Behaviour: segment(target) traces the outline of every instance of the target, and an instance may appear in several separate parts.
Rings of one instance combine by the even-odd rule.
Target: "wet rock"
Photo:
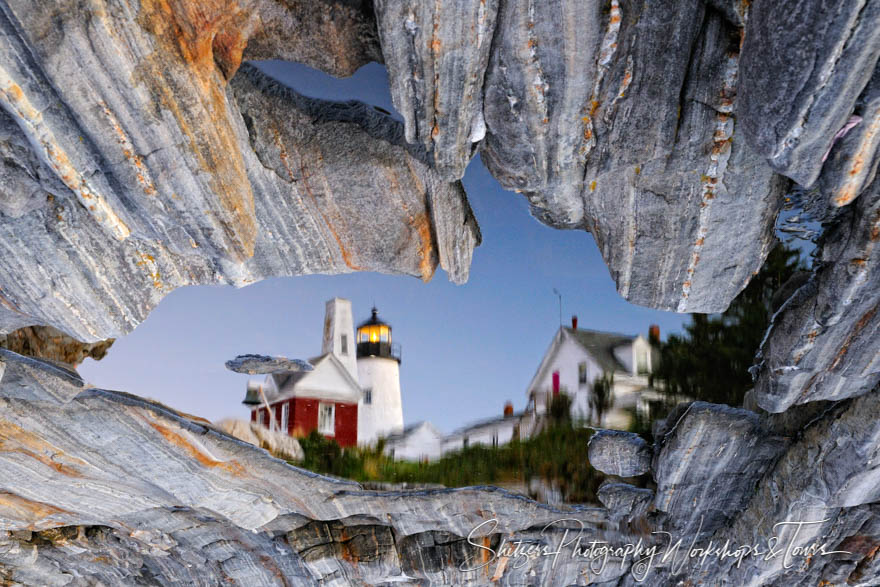
[[[614,516],[627,517],[639,516],[646,513],[653,503],[654,493],[651,489],[639,488],[626,483],[604,482],[597,491],[597,498]]]
[[[540,7],[531,3],[503,2],[499,12],[497,30],[485,82],[485,114],[487,133],[481,148],[481,160],[505,188],[520,191],[545,193],[549,200],[545,206],[553,209],[554,218],[567,225],[579,225],[583,211],[581,196],[586,152],[591,143],[585,139],[589,121],[584,115],[590,111],[591,96],[607,64],[596,65],[600,50],[610,51],[602,42],[608,17],[603,18],[600,4],[555,0]]]
[[[779,310],[761,347],[758,365],[753,369],[756,376],[755,400],[760,407],[770,412],[782,412],[793,405],[820,400],[837,400],[866,393],[880,383],[880,367],[874,342],[880,335],[880,272],[876,269],[880,263],[880,251],[873,251],[880,236],[880,184],[876,180],[871,188],[846,209],[826,231],[817,268],[812,276]]]
[[[857,100],[870,79],[880,52],[880,38],[876,33],[880,20],[880,3],[869,1],[840,3],[771,1],[753,2],[742,50],[741,106],[739,120],[749,144],[779,172],[804,186],[812,185],[818,177],[825,157],[837,134],[846,124],[852,114]]]
[[[309,371],[313,370],[312,365],[306,361],[298,359],[289,359],[285,357],[250,354],[239,355],[225,363],[226,368],[233,372],[252,375],[290,372]]]
[[[654,504],[657,509],[668,514],[665,519],[668,527],[673,528],[681,535],[704,537],[715,530],[740,511],[750,498],[757,483],[786,447],[785,440],[770,433],[762,424],[757,414],[746,410],[702,402],[693,402],[683,413],[659,442],[659,451],[654,462],[654,476],[657,486]]]
[[[648,472],[651,467],[652,451],[645,440],[636,434],[614,430],[600,430],[591,437],[588,446],[588,458],[592,467],[607,474],[624,477],[634,477]]]
[[[876,548],[880,518],[877,456],[880,452],[880,423],[875,416],[880,406],[880,393],[875,392],[843,402],[826,417],[817,420],[807,427],[750,495],[729,527],[720,530],[711,538],[717,543],[730,539],[734,544],[763,543],[774,535],[782,537],[782,544],[791,539],[795,526],[773,527],[782,522],[814,522],[799,527],[797,544],[827,543],[826,551],[843,550],[851,554],[789,558],[790,567],[785,569],[781,556],[768,561],[751,558],[738,567],[731,561],[713,561],[706,569],[689,571],[694,582],[709,576],[723,576],[733,584],[820,584],[823,580],[833,584],[869,584],[877,578]]]
[[[834,206],[843,206],[850,203],[857,197],[875,180],[878,162],[878,146],[880,146],[880,68],[875,68],[874,74],[856,104],[853,114],[844,126],[835,136],[835,142],[826,156],[819,182],[822,192]]]
[[[636,304],[682,312],[722,312],[760,267],[773,244],[773,225],[786,184],[740,136],[738,78],[742,30],[730,23],[722,14],[700,2],[685,2],[671,12],[646,2],[621,5],[621,22],[616,44],[590,119],[596,139],[587,160],[584,184],[585,215],[583,225],[591,231],[622,296]]]

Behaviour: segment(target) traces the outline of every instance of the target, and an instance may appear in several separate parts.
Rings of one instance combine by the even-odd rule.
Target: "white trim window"
[[[335,436],[335,404],[329,403],[319,403],[318,410],[318,432],[325,435],[331,436]]]
[[[281,431],[286,434],[288,432],[289,416],[289,410],[290,406],[288,402],[286,402],[282,404],[281,415]]]

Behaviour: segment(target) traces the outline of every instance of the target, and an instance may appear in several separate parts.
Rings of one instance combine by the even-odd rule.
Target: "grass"
[[[558,421],[552,423],[539,434],[527,440],[515,440],[508,444],[496,447],[477,445],[445,455],[439,460],[427,463],[396,461],[382,454],[382,445],[369,449],[359,448],[341,449],[334,440],[328,440],[316,432],[299,440],[306,458],[297,465],[315,472],[353,479],[360,482],[423,483],[440,484],[450,487],[521,484],[527,487],[531,479],[538,478],[550,482],[560,489],[564,500],[569,503],[596,503],[596,491],[606,476],[590,466],[587,457],[587,444],[593,430],[575,425],[569,421]]]

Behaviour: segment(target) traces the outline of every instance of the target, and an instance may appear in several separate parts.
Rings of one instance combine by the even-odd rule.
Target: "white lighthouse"
[[[379,438],[399,433],[403,430],[403,419],[399,372],[400,360],[399,345],[392,342],[392,330],[390,326],[379,319],[375,306],[372,310],[372,317],[358,327],[356,336],[357,344],[357,362],[358,378],[363,392],[358,407],[358,445],[371,444]]]

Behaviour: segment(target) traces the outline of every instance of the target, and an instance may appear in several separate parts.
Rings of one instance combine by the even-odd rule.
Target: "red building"
[[[264,396],[271,409],[275,427],[297,437],[305,436],[316,429],[327,438],[334,439],[343,448],[357,445],[358,405],[361,391],[357,381],[334,353],[330,352],[309,361],[315,369],[307,372],[287,372],[268,375],[263,382],[249,381],[248,397],[260,403],[252,405],[251,420],[262,423],[265,427],[272,427],[271,416],[260,398]]]

